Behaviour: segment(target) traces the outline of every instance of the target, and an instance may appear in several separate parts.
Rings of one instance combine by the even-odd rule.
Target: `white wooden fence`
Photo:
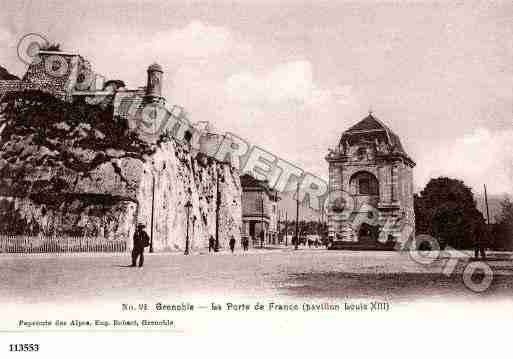
[[[127,251],[127,244],[125,240],[111,240],[100,237],[82,237],[60,236],[36,236],[14,235],[0,235],[0,253],[56,253],[65,252],[123,252]]]

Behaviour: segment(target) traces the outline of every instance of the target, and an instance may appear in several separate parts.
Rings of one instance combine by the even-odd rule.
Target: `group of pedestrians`
[[[216,252],[218,251],[218,247],[215,240],[213,236],[211,235],[208,242],[209,244],[208,248],[210,253],[211,251]],[[241,243],[243,250],[243,251],[247,251],[249,247],[249,240],[246,236],[241,239]],[[229,247],[231,252],[234,253],[235,249],[236,242],[235,238],[232,234],[229,241]]]
[[[131,255],[132,260],[131,267],[136,267],[138,258],[139,260],[139,267],[142,267],[144,263],[144,249],[150,245],[150,239],[145,230],[145,224],[139,223],[136,228],[133,239],[133,249]],[[474,229],[473,238],[474,236],[474,256],[477,261],[481,256],[481,259],[486,260],[486,256],[485,251],[489,244],[489,234],[487,229],[482,225],[477,225]],[[213,235],[210,235],[208,242],[208,248],[209,252],[218,252],[218,244],[217,246]],[[249,238],[245,235],[241,240],[241,246],[244,252],[248,251],[249,245]],[[229,247],[231,252],[234,254],[236,242],[235,238],[232,234],[229,241]],[[308,243],[309,247],[312,243]]]
[[[150,239],[148,235],[145,230],[145,225],[142,223],[138,223],[133,238],[133,248],[131,253],[131,257],[132,261],[130,267],[136,267],[138,261],[139,267],[142,267],[144,263],[144,249],[150,245]],[[218,250],[215,239],[213,235],[210,235],[208,242],[208,246],[209,252],[217,252]],[[246,236],[241,239],[241,244],[243,251],[247,251],[249,247],[249,240]],[[229,247],[231,252],[234,253],[235,249],[236,242],[235,238],[232,234],[229,241]]]

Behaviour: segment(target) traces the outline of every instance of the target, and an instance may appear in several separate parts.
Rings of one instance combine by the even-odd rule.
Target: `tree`
[[[505,198],[501,203],[501,213],[497,216],[496,221],[497,222],[495,226],[492,234],[495,239],[495,248],[503,250],[509,250],[513,249],[513,202],[509,198]]]
[[[416,221],[416,230],[417,234],[428,234],[438,239],[443,243],[455,248],[469,248],[473,246],[474,232],[477,226],[483,226],[485,222],[483,216],[476,207],[476,203],[473,196],[471,189],[460,180],[444,177],[440,177],[435,179],[431,179],[424,189],[419,194],[414,196],[414,206]]]

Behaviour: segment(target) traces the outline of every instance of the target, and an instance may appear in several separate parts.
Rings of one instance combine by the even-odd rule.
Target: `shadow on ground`
[[[513,276],[507,275],[495,275],[489,288],[481,293],[473,292],[465,286],[461,273],[456,273],[448,277],[442,274],[424,273],[386,273],[382,274],[366,273],[354,273],[327,272],[323,273],[303,273],[291,274],[286,282],[281,283],[281,290],[283,294],[295,297],[326,298],[383,298],[408,301],[438,297],[451,298],[482,299],[491,297],[498,298],[510,298],[513,293]],[[480,279],[474,278],[476,282]]]

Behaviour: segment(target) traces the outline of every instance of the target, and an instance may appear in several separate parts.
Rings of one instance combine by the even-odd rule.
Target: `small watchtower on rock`
[[[159,103],[163,105],[166,102],[162,95],[162,91],[163,71],[161,65],[154,63],[148,67],[147,72],[147,83],[145,97],[145,102],[155,102]]]

